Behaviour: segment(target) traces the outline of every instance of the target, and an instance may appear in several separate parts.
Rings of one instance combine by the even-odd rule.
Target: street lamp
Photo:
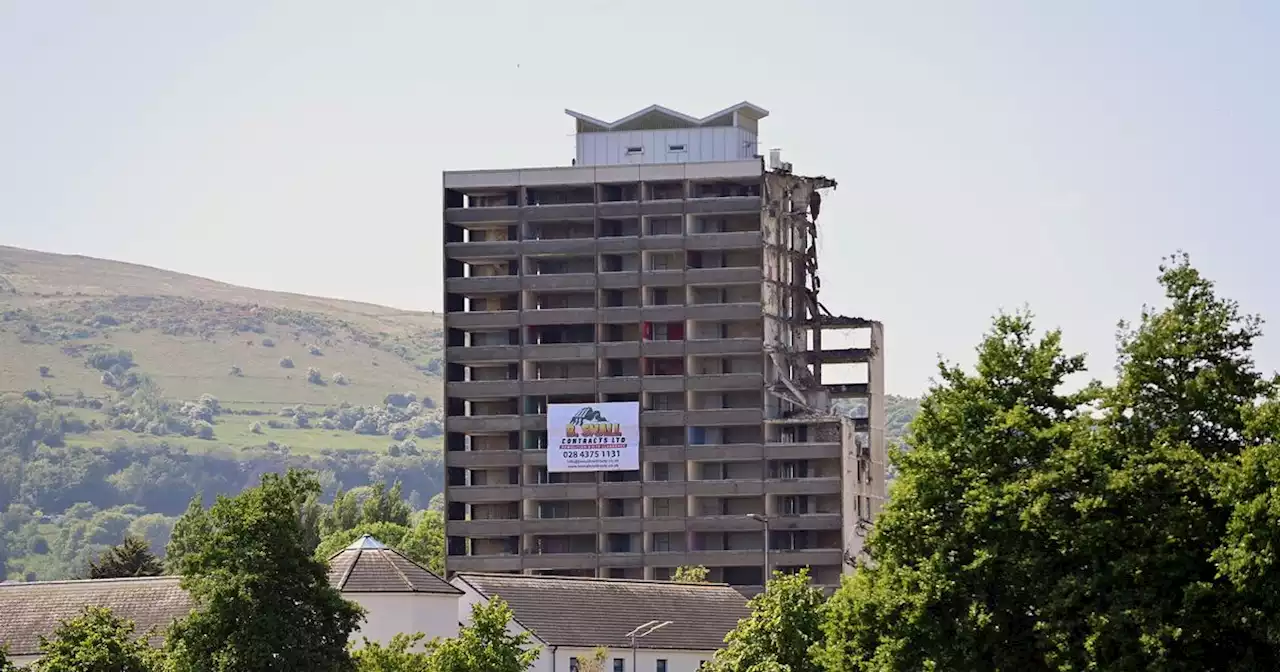
[[[662,628],[672,624],[672,621],[662,621],[652,620],[637,627],[625,635],[630,641],[632,652],[632,668],[633,672],[638,672],[637,659],[637,640],[646,636]]]
[[[747,517],[763,524],[764,539],[763,552],[763,563],[764,561],[762,586],[766,587],[770,576],[769,551],[770,540],[769,529],[769,525],[770,521],[769,517],[761,514],[751,513]]]

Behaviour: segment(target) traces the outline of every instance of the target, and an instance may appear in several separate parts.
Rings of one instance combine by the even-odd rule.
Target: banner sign
[[[580,404],[549,404],[547,410],[548,456],[547,472],[618,471],[639,470],[639,402],[600,402]]]

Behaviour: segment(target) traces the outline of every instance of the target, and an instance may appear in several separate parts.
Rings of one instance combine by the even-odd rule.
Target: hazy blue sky
[[[1161,256],[1181,247],[1246,308],[1280,321],[1280,268],[1272,263],[1280,237],[1280,2],[857,2],[853,1],[429,2],[0,0],[0,244],[121,259],[258,287],[348,298],[419,309],[439,309],[439,191],[441,170],[569,163],[573,150],[568,107],[610,120],[655,102],[699,116],[747,98],[772,112],[762,123],[762,147],[780,147],[799,170],[840,180],[821,217],[824,297],[833,310],[885,321],[889,391],[915,395],[926,386],[938,354],[966,363],[993,312],[1029,304],[1046,326],[1063,326],[1068,347],[1089,352],[1096,375],[1110,374],[1115,323],[1160,297],[1153,277]],[[1266,369],[1280,367],[1280,339],[1271,338],[1258,354]]]

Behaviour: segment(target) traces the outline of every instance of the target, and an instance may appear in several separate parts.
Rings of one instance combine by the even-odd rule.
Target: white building
[[[726,584],[691,584],[656,581],[533,575],[458,573],[451,582],[464,592],[459,604],[459,621],[469,622],[472,605],[500,597],[513,609],[512,632],[529,632],[541,653],[533,668],[537,672],[575,672],[578,659],[591,657],[597,646],[609,649],[605,669],[614,672],[695,672],[722,647],[725,636],[749,613],[744,596]],[[627,635],[637,629],[651,632],[634,640]]]
[[[105,606],[118,616],[133,621],[138,635],[154,628],[160,633],[174,621],[189,614],[193,605],[190,596],[180,587],[180,576],[0,584],[0,646],[8,645],[10,658],[22,667],[39,659],[39,636],[49,637],[62,621],[73,617],[89,606]],[[366,619],[350,639],[360,646],[364,640],[387,642],[394,634],[423,632],[428,640],[437,637],[452,637],[458,634],[458,601],[463,591],[367,535],[330,558],[329,581],[348,599],[359,604],[367,611]],[[158,646],[162,641],[157,637],[150,642]]]

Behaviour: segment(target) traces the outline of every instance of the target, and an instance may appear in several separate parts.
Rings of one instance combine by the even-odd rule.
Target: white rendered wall
[[[745,129],[734,127],[696,128],[636,131],[596,132],[576,134],[577,166],[688,163],[744,160],[754,158],[758,154],[757,135]],[[628,148],[642,147],[641,153],[629,153]],[[671,151],[674,146],[684,146],[683,151]]]
[[[426,593],[360,593],[344,592],[342,597],[357,603],[367,611],[366,619],[352,636],[350,641],[362,646],[364,638],[386,644],[397,633],[411,634],[421,632],[426,635],[425,642],[438,637],[449,638],[458,635],[458,596]]]

